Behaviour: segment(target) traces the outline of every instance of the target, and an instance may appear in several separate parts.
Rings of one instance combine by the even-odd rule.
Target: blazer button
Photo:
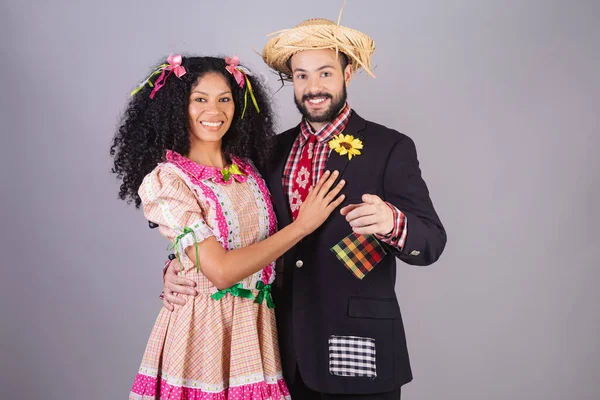
[[[303,261],[301,260],[297,260],[296,262],[296,266],[297,268],[301,268],[303,265]]]

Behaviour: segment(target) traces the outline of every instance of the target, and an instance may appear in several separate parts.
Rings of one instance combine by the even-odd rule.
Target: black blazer
[[[348,223],[337,209],[320,228],[284,255],[282,281],[272,289],[276,305],[280,348],[285,379],[293,383],[297,365],[307,386],[314,390],[325,393],[373,393],[391,391],[412,380],[412,376],[401,315],[394,288],[396,272],[395,256],[411,265],[430,265],[440,257],[446,242],[446,233],[430,199],[427,187],[421,176],[414,142],[404,134],[365,120],[353,112],[344,133],[360,138],[364,145],[361,155],[351,160],[332,151],[326,169],[338,170],[347,182],[343,192],[347,195],[343,205],[362,202],[361,197],[364,193],[375,194],[394,205],[407,215],[408,234],[404,249],[400,252],[393,250],[362,280],[356,279],[329,249],[352,232]],[[375,340],[377,377],[373,378],[345,377],[332,374],[329,369],[329,338],[333,335],[367,337]],[[299,125],[276,137],[275,161],[271,169],[262,172],[271,192],[280,230],[291,222],[291,214],[282,183],[284,167],[293,143],[300,130]]]

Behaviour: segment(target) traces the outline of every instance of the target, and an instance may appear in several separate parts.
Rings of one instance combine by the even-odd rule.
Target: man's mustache
[[[316,98],[327,98],[331,99],[332,97],[330,94],[326,93],[310,93],[312,94],[307,94],[303,96],[301,100],[304,102],[305,101]]]

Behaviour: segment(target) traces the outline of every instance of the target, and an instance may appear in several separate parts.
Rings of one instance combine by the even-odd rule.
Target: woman
[[[183,267],[180,274],[196,281],[199,295],[187,297],[185,305],[176,307],[174,312],[162,309],[155,324],[129,399],[289,399],[289,393],[282,377],[270,284],[275,280],[274,261],[324,222],[332,211],[343,201],[343,195],[338,196],[344,182],[333,186],[337,173],[328,174],[312,189],[294,223],[278,232],[269,193],[253,162],[264,166],[268,161],[273,125],[272,113],[266,93],[260,82],[238,65],[237,58],[171,56],[135,91],[110,151],[115,158],[113,171],[121,179],[120,198],[143,206],[144,214],[173,245]]]

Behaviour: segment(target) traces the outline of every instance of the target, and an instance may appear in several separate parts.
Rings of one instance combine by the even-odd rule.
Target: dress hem
[[[263,380],[258,382],[236,386],[231,386],[218,391],[208,391],[197,387],[177,386],[169,384],[166,380],[159,378],[142,374],[138,374],[135,379],[132,389],[129,396],[129,400],[242,400],[287,400],[291,399],[287,386],[283,378],[279,379],[274,383],[268,383]]]

